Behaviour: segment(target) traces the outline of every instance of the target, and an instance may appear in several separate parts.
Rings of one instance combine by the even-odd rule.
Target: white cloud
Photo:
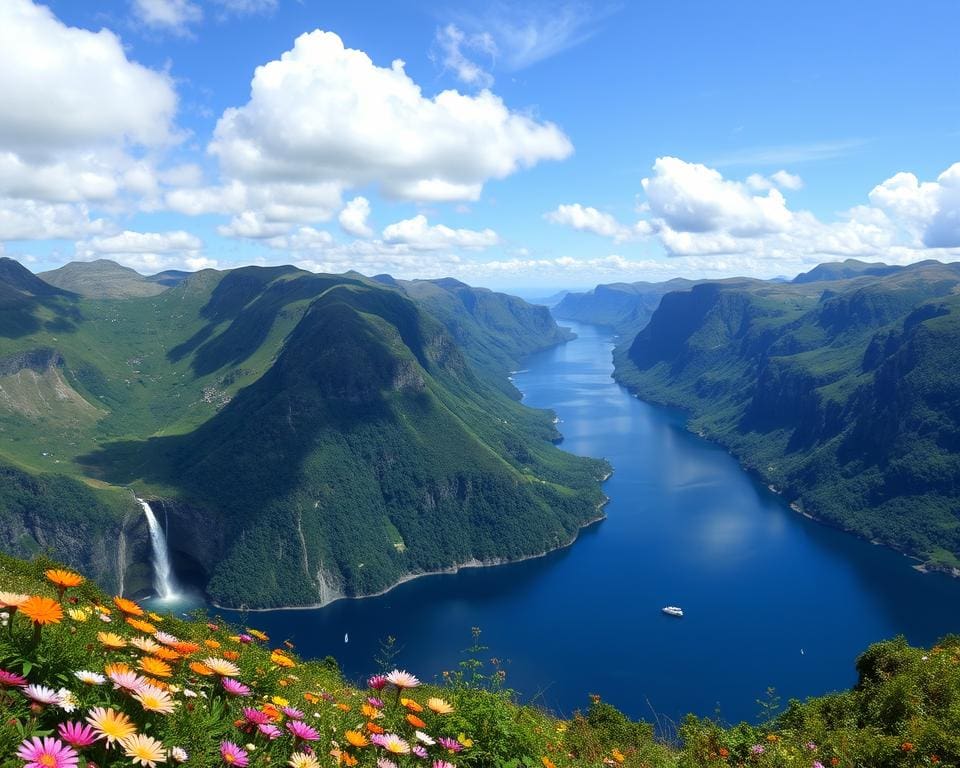
[[[204,16],[200,6],[188,0],[133,0],[132,6],[135,17],[142,23],[151,28],[168,32],[178,35],[188,35],[190,26],[200,22]]]
[[[545,214],[545,218],[550,222],[567,226],[580,231],[587,231],[602,236],[611,238],[616,242],[621,242],[650,233],[650,226],[648,222],[641,221],[631,227],[623,224],[610,214],[602,212],[595,208],[575,203],[573,204],[561,204],[555,210]]]
[[[420,214],[412,218],[397,222],[386,227],[383,231],[384,240],[389,243],[406,245],[415,250],[468,249],[484,249],[500,243],[496,232],[489,228],[481,231],[465,229],[453,229],[443,225],[429,225],[427,218]]]
[[[784,170],[780,170],[772,174],[768,177],[755,173],[748,176],[745,183],[750,189],[758,191],[766,191],[775,188],[784,189],[794,191],[803,188],[803,179],[798,175],[792,174]]]
[[[437,30],[435,42],[440,51],[440,55],[435,57],[444,68],[453,71],[458,79],[465,84],[482,88],[490,88],[493,83],[493,75],[465,55],[464,50],[472,50],[485,55],[491,59],[496,58],[497,46],[491,34],[484,32],[468,35],[455,25],[451,23]]]
[[[91,260],[105,257],[143,272],[155,272],[172,268],[194,270],[216,267],[216,260],[205,257],[202,253],[203,243],[198,237],[185,231],[153,232],[138,232],[129,230],[113,235],[95,237],[75,243],[76,257],[81,260]]]
[[[935,182],[921,182],[914,173],[899,172],[870,191],[870,201],[896,218],[918,239],[927,247],[954,248],[960,247],[960,161],[940,174]]]
[[[82,204],[47,203],[35,200],[23,199],[0,198],[0,240],[71,239],[105,231],[108,227],[103,219],[91,219],[87,206]]]
[[[396,60],[389,68],[377,67],[364,52],[345,48],[338,35],[318,30],[298,37],[292,50],[256,70],[251,86],[251,100],[242,107],[228,109],[219,120],[209,150],[219,158],[224,176],[250,184],[283,182],[305,184],[318,180],[346,188],[375,182],[389,197],[431,201],[478,199],[485,181],[502,178],[544,160],[565,158],[573,151],[569,140],[557,126],[508,109],[500,98],[486,90],[472,97],[450,89],[428,99],[404,70],[403,61]]]
[[[357,196],[346,204],[337,219],[344,231],[356,237],[368,238],[374,233],[367,223],[371,211],[369,202],[365,197]]]
[[[167,206],[174,211],[190,215],[200,215],[212,213],[237,214],[251,210],[259,211],[265,221],[306,223],[329,220],[341,206],[341,187],[335,183],[281,183],[247,184],[235,179],[221,186],[181,188],[170,191],[165,198]]]
[[[267,221],[261,213],[254,211],[244,211],[231,219],[229,224],[218,226],[217,233],[225,237],[258,239],[270,238],[285,234],[290,228],[290,224],[283,222],[275,222]]]
[[[216,5],[221,7],[226,12],[233,15],[242,16],[271,13],[276,9],[278,0],[212,0]]]

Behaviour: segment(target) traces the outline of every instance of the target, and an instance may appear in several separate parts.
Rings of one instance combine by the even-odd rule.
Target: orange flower
[[[277,707],[270,703],[266,703],[260,708],[264,713],[274,721],[278,721],[282,719],[283,715]]]
[[[352,767],[358,765],[358,759],[352,755],[344,751],[341,756],[344,765]]]
[[[907,752],[913,751],[915,745],[911,742],[904,742],[901,746],[902,751]]]
[[[383,728],[376,724],[372,722],[368,722],[365,724],[365,728],[369,733],[376,734],[382,734],[385,732]]]
[[[199,662],[191,662],[188,667],[195,673],[199,675],[206,676],[210,676],[214,674],[210,668],[203,664]]]
[[[115,674],[120,675],[131,672],[132,670],[130,666],[122,662],[107,663],[104,668],[109,677]]]
[[[556,766],[550,758],[544,755],[541,759],[542,765],[543,763],[544,768],[556,768]]]
[[[69,588],[78,586],[84,582],[84,577],[73,572],[61,569],[50,569],[45,571],[45,577],[62,591]]]
[[[426,728],[426,723],[414,714],[408,714],[405,718],[409,724],[416,728]]]
[[[719,752],[720,756],[724,759],[728,758],[730,753],[728,749],[724,747],[720,747]]]
[[[617,748],[614,748],[611,752],[613,759],[618,763],[624,763],[625,757],[621,751]]]
[[[166,690],[170,688],[169,684],[163,681],[150,677],[144,678],[147,683],[161,689]]]
[[[57,624],[63,619],[63,612],[60,605],[57,601],[50,598],[39,596],[32,596],[19,607],[20,612],[26,616],[38,626],[49,624]]]
[[[286,656],[279,650],[276,650],[271,653],[271,662],[280,667],[291,668],[295,666],[295,662]]]
[[[401,698],[400,703],[409,710],[413,712],[418,712],[418,713],[423,711],[423,707],[415,701],[411,699],[407,698]]]
[[[177,652],[169,648],[164,647],[160,647],[151,654],[158,658],[167,661],[174,661],[180,659],[181,655]]]
[[[126,647],[127,643],[120,635],[112,632],[98,632],[97,637],[98,639],[105,647],[116,650]]]
[[[370,744],[369,740],[360,732],[353,730],[347,730],[345,733],[345,737],[349,744],[355,747],[364,747]]]
[[[217,641],[212,639],[204,640],[204,645],[211,649],[219,649],[222,645]]]
[[[132,627],[142,632],[149,634],[153,634],[157,628],[151,623],[131,617],[127,617],[126,622]]]
[[[227,650],[222,653],[223,657],[229,660],[234,661],[239,660],[240,655],[237,651]]]
[[[146,673],[154,676],[163,678],[170,677],[172,673],[170,665],[161,660],[151,656],[148,656],[141,659],[138,666]]]
[[[144,612],[142,608],[133,601],[116,595],[113,599],[114,603],[119,610],[126,614],[134,616],[143,616]]]
[[[314,704],[318,703],[320,701],[319,697],[309,692],[305,692],[303,695],[305,700],[309,703]]]
[[[345,703],[337,703],[336,705],[338,709],[342,711],[347,712],[351,710],[351,706]]]
[[[367,703],[363,703],[361,706],[361,713],[366,717],[370,719],[375,719],[383,717],[383,713],[378,709]]]
[[[200,646],[198,644],[186,641],[178,641],[171,646],[179,653],[185,656],[188,656],[200,650]]]

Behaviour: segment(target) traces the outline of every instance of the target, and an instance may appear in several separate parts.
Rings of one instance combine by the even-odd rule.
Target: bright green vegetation
[[[376,282],[357,275],[317,275],[286,267],[199,272],[154,296],[91,300],[47,285],[11,260],[1,260],[0,289],[11,297],[0,309],[15,318],[0,328],[0,458],[17,476],[37,478],[38,492],[19,491],[15,503],[0,496],[1,539],[8,551],[27,555],[39,546],[103,575],[110,566],[100,555],[118,535],[120,520],[137,525],[141,517],[129,489],[155,501],[166,517],[175,564],[222,604],[258,607],[322,603],[341,595],[363,595],[383,590],[409,574],[441,570],[468,562],[508,560],[536,555],[570,542],[581,526],[600,516],[602,463],[556,450],[550,414],[522,407],[504,377],[524,354],[566,339],[544,308],[452,281]],[[88,486],[104,489],[86,506],[91,544],[74,549],[45,531],[57,530]],[[128,590],[145,586],[137,555],[127,556]],[[133,550],[145,540],[143,525],[130,532]],[[125,577],[117,565],[110,585]]]
[[[370,744],[350,746],[347,730],[369,734],[368,721],[415,744],[414,730],[451,740],[463,748],[455,755],[433,743],[426,763],[410,754],[392,756],[400,768],[422,765],[441,757],[461,768],[577,768],[604,765],[632,768],[716,768],[720,766],[879,768],[960,764],[960,638],[948,636],[930,650],[911,648],[901,639],[874,644],[856,662],[859,681],[853,689],[780,705],[774,695],[759,704],[759,722],[731,725],[690,716],[678,725],[632,721],[598,696],[584,697],[585,709],[564,720],[536,706],[519,704],[502,667],[479,642],[479,630],[459,667],[402,693],[420,707],[413,723],[392,684],[379,692],[342,678],[334,659],[303,661],[284,648],[281,638],[241,643],[239,634],[250,630],[198,614],[189,621],[170,615],[141,617],[154,627],[129,625],[109,597],[89,583],[67,590],[62,619],[42,627],[37,643],[32,625],[21,612],[0,633],[0,670],[25,676],[30,684],[69,690],[77,708],[69,714],[55,705],[33,707],[17,686],[0,688],[0,768],[22,768],[14,754],[24,740],[36,734],[56,734],[59,723],[84,720],[94,706],[109,707],[129,717],[134,728],[169,747],[185,749],[191,767],[222,767],[220,744],[229,740],[247,751],[251,766],[285,765],[298,745],[285,727],[290,718],[278,710],[289,703],[321,737],[315,744],[319,765],[355,764],[366,768],[376,765],[385,750]],[[188,656],[169,660],[170,713],[146,712],[136,698],[108,683],[101,686],[81,683],[74,674],[79,669],[102,673],[107,662],[124,662],[138,671],[147,652],[130,643],[154,628],[194,646],[177,645]],[[58,597],[42,574],[56,564],[43,558],[28,562],[0,555],[0,591]],[[217,677],[201,676],[189,664],[212,656],[236,664],[236,680],[252,689],[250,697],[227,696]],[[120,746],[105,749],[102,740],[80,749],[81,767],[117,768],[131,764]],[[272,713],[282,734],[272,742],[245,723],[243,706]],[[115,651],[106,648],[97,633],[116,632],[128,645]],[[379,664],[371,659],[371,674],[392,669],[389,646]],[[442,699],[452,711],[442,715],[429,708],[430,699]],[[371,694],[381,697],[383,707],[361,709]],[[99,620],[106,610],[113,619],[108,625]]]
[[[740,460],[808,514],[921,558],[930,567],[951,568],[960,565],[960,384],[954,374],[960,364],[960,266],[927,262],[883,274],[833,281],[798,280],[791,284],[746,280],[702,284],[664,297],[648,325],[616,355],[618,379],[646,399],[688,409],[692,428],[728,447]],[[827,278],[837,271],[818,267]]]

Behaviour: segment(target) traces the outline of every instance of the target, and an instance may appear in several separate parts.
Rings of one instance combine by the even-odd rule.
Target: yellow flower
[[[73,620],[77,622],[86,622],[89,618],[89,613],[83,609],[78,609],[72,608],[67,610],[68,616]]]
[[[216,674],[221,676],[230,677],[235,677],[239,676],[240,672],[239,668],[231,662],[215,657],[208,657],[203,660],[203,664]]]
[[[172,673],[170,665],[163,661],[150,656],[141,658],[138,666],[146,673],[154,676],[163,678],[170,677]]]
[[[132,758],[134,764],[138,764],[147,768],[156,768],[157,762],[166,762],[166,751],[164,745],[156,739],[147,735],[138,734],[124,738],[120,742],[127,756]]]
[[[112,649],[120,649],[126,647],[127,643],[120,635],[112,632],[98,632],[97,637],[100,642],[106,647]]]
[[[154,633],[157,628],[151,623],[131,617],[127,617],[125,622],[134,628],[145,633],[150,634]]]
[[[279,696],[272,696],[271,700],[273,704],[279,707],[284,707],[289,705],[289,700]]]
[[[86,719],[93,729],[106,739],[106,744],[110,746],[116,741],[124,739],[136,733],[136,727],[125,714],[117,712],[111,708],[96,707],[91,709]]]
[[[473,746],[474,742],[473,740],[466,737],[464,733],[460,732],[458,735],[457,739],[461,745],[465,748],[469,748]]]
[[[139,701],[144,710],[164,714],[168,714],[173,712],[175,704],[169,693],[157,687],[150,685],[142,685],[132,697]]]
[[[370,742],[363,734],[358,731],[352,730],[347,730],[345,733],[345,737],[351,746],[358,747],[366,747]]]
[[[617,748],[615,748],[610,752],[614,760],[619,763],[624,763],[625,757],[621,751]]]
[[[247,628],[247,633],[255,638],[264,642],[269,641],[269,637],[261,631],[251,628]]]
[[[429,698],[426,706],[432,711],[437,714],[443,715],[453,713],[453,707],[448,702],[441,698]]]
[[[270,661],[280,667],[291,668],[295,666],[295,662],[278,650],[276,650],[271,653]]]
[[[291,768],[319,768],[320,764],[315,756],[301,752],[294,752],[290,757],[287,764]]]

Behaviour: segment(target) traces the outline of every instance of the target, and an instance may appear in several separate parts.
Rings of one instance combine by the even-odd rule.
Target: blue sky
[[[6,0],[0,9],[0,66],[13,74],[0,89],[0,212],[2,250],[38,271],[76,259],[110,258],[143,271],[292,262],[313,270],[387,272],[407,278],[452,275],[468,282],[530,293],[616,281],[688,276],[792,274],[817,262],[851,257],[904,263],[925,258],[960,259],[960,63],[955,37],[960,9],[955,2],[878,3],[662,2],[529,3],[319,2],[288,0],[124,0],[103,2]]]

